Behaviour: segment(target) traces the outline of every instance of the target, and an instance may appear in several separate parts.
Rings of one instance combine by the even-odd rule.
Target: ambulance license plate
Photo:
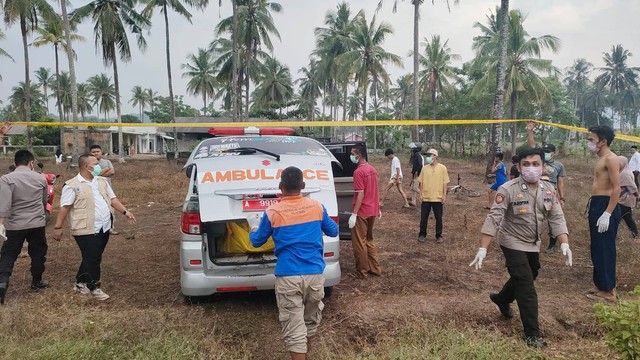
[[[248,199],[242,200],[242,211],[253,211],[266,210],[270,206],[279,202],[280,202],[280,198],[273,198],[269,199]]]

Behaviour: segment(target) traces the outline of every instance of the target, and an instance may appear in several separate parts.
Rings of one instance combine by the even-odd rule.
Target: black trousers
[[[25,240],[28,242],[28,253],[31,259],[31,273],[33,282],[37,282],[41,280],[45,269],[46,256],[48,248],[46,241],[45,231],[45,227],[20,230],[6,230],[7,239],[0,250],[0,283],[9,281],[15,262],[21,251]]]
[[[635,183],[637,188],[639,188],[640,189],[639,179],[640,171],[633,171]]]
[[[76,278],[76,283],[85,283],[90,290],[93,290],[100,287],[101,268],[102,255],[105,249],[109,239],[109,232],[104,232],[101,228],[100,232],[92,235],[74,236],[75,239],[81,251],[82,259]]]
[[[535,290],[534,281],[537,277],[540,268],[539,253],[535,252],[526,252],[509,249],[502,246],[501,247],[506,260],[506,266],[510,275],[510,279],[506,282],[498,295],[500,301],[510,303],[516,301],[519,309],[521,320],[523,324],[525,336],[540,336],[538,313],[538,305],[536,289]]]
[[[619,204],[620,210],[621,208],[622,218],[634,236],[638,236],[638,229],[633,217],[632,209],[629,207],[622,205]]]
[[[443,202],[422,202],[421,207],[421,216],[420,225],[419,236],[426,236],[427,232],[427,228],[429,215],[432,209],[436,222],[436,237],[441,237],[443,229],[443,222],[442,218],[443,214]]]

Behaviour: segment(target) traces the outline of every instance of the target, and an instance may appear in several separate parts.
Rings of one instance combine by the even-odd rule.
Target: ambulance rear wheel
[[[324,287],[324,290],[325,298],[327,298],[331,296],[333,292],[333,287]]]

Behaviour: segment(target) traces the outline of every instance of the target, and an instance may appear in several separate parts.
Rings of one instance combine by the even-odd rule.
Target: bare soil
[[[343,241],[341,248],[342,280],[326,303],[323,321],[317,342],[323,347],[338,350],[342,348],[358,351],[373,347],[384,338],[396,335],[411,322],[425,319],[446,327],[487,329],[516,340],[521,336],[521,324],[518,316],[509,321],[503,320],[488,297],[489,292],[498,290],[508,277],[501,252],[495,241],[491,246],[481,272],[468,266],[477,251],[480,229],[485,217],[486,191],[489,185],[482,183],[483,159],[459,160],[443,159],[454,185],[458,173],[464,186],[482,192],[479,198],[449,198],[445,206],[444,244],[436,244],[434,237],[434,220],[429,221],[428,243],[418,243],[419,209],[402,209],[401,197],[393,190],[383,209],[383,217],[375,225],[375,240],[379,249],[383,271],[383,277],[358,280],[347,275],[355,269],[350,241]],[[115,314],[166,308],[176,322],[203,321],[227,335],[225,343],[241,347],[256,359],[286,358],[278,321],[275,301],[272,292],[228,294],[213,297],[199,304],[186,305],[180,294],[179,251],[179,231],[181,207],[187,181],[179,166],[160,159],[134,160],[121,165],[114,161],[117,171],[112,183],[116,194],[139,220],[135,225],[127,224],[120,215],[115,225],[120,235],[112,236],[102,260],[103,289],[112,296],[109,301],[99,304],[79,304],[81,311],[89,313],[96,307]],[[568,174],[566,215],[574,257],[574,267],[566,268],[562,254],[541,254],[542,270],[537,281],[541,326],[548,345],[542,355],[586,359],[597,359],[611,356],[593,314],[593,302],[585,297],[585,292],[593,287],[587,223],[584,214],[591,182],[592,161],[565,159]],[[17,260],[7,301],[28,303],[39,297],[54,299],[69,298],[80,257],[76,244],[66,230],[63,241],[58,243],[50,239],[46,277],[53,286],[42,294],[34,295],[29,292],[28,257]],[[622,223],[619,230],[618,265],[618,284],[621,296],[640,282],[640,243]],[[76,170],[47,161],[44,170],[59,173],[63,180],[75,176]],[[381,187],[389,177],[389,163],[380,159],[371,161],[379,171]],[[7,169],[10,161],[2,158],[0,169]],[[400,155],[407,175],[407,156]],[[55,186],[59,197],[62,181]],[[51,223],[47,229],[49,235],[53,231]],[[408,195],[408,180],[404,185]]]

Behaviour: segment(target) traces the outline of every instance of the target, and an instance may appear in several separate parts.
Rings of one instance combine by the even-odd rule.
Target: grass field
[[[484,220],[487,185],[482,183],[483,161],[479,159],[457,160],[444,158],[452,180],[460,173],[463,185],[483,193],[481,198],[450,199],[445,206],[445,243],[435,244],[431,220],[428,243],[417,243],[419,212],[414,209],[401,209],[401,198],[394,192],[385,205],[382,218],[375,226],[375,236],[380,252],[384,275],[380,279],[357,280],[345,275],[355,269],[350,242],[341,243],[342,282],[327,301],[322,324],[310,355],[312,359],[598,359],[615,357],[604,345],[603,335],[593,315],[593,302],[583,295],[592,288],[588,233],[584,211],[589,195],[594,159],[563,159],[568,171],[566,212],[574,258],[574,268],[566,268],[561,254],[541,254],[543,269],[537,283],[541,325],[548,346],[539,352],[528,349],[520,339],[522,326],[517,315],[512,321],[502,320],[495,306],[489,302],[488,293],[498,289],[507,278],[498,244],[491,244],[482,272],[467,267],[476,253],[480,227]],[[274,297],[270,292],[244,293],[215,296],[198,304],[186,305],[180,295],[179,276],[179,233],[180,213],[187,180],[179,166],[163,160],[133,160],[121,165],[116,164],[114,188],[121,201],[136,214],[139,223],[129,226],[120,215],[115,225],[122,234],[111,238],[103,259],[103,289],[113,297],[105,302],[96,302],[71,291],[80,257],[76,244],[66,231],[61,243],[49,240],[49,252],[45,277],[53,286],[38,295],[29,291],[29,258],[19,258],[13,273],[6,304],[0,308],[0,359],[286,359]],[[640,241],[631,239],[628,229],[621,223],[618,240],[618,284],[622,297],[640,282]],[[45,168],[67,179],[75,175],[75,171],[46,161]],[[373,158],[382,183],[389,177],[388,162]],[[0,169],[7,169],[11,161],[0,158]],[[408,162],[406,154],[400,156],[404,166]],[[61,180],[55,185],[59,197]]]

